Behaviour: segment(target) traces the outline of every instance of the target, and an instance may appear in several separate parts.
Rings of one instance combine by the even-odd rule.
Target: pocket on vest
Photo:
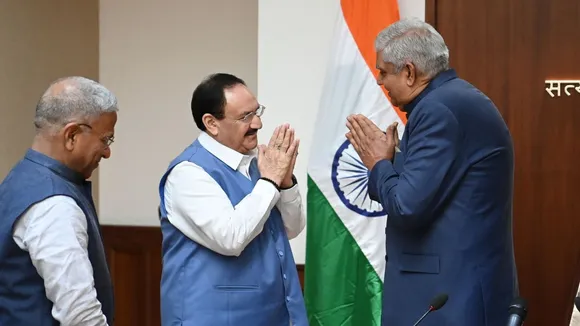
[[[401,272],[418,273],[435,274],[439,274],[440,270],[440,263],[438,255],[409,254],[401,254],[399,258],[399,268]]]
[[[258,285],[216,285],[215,287],[217,290],[229,292],[238,292],[253,291],[257,291],[260,289]]]

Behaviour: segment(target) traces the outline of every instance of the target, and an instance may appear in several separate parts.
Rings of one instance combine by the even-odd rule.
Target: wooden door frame
[[[437,28],[437,11],[436,13],[437,5],[437,0],[425,0],[425,21],[431,25],[435,28]]]

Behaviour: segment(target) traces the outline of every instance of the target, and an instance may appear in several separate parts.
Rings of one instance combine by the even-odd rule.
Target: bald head
[[[82,77],[75,77],[62,78],[54,81],[44,93],[38,103],[34,120],[35,125],[38,131],[42,131],[62,126],[72,121],[81,120],[89,121],[96,118],[105,113],[118,112],[116,97],[110,91],[100,84],[92,80]]]

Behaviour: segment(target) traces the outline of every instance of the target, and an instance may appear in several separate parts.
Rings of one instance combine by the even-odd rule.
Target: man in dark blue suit
[[[518,293],[512,234],[513,148],[510,133],[498,110],[489,98],[469,83],[457,77],[455,71],[449,68],[449,52],[442,37],[433,27],[417,19],[398,21],[381,32],[376,40],[378,83],[388,91],[391,103],[406,112],[408,120],[400,144],[395,123],[384,132],[362,115],[349,116],[347,137],[369,170],[369,193],[372,199],[380,202],[388,213],[386,235],[387,260],[384,280],[382,326],[398,326],[411,325],[428,309],[431,298],[441,293],[447,293],[450,299],[441,310],[432,313],[422,322],[421,326],[497,326],[507,323],[509,303]]]

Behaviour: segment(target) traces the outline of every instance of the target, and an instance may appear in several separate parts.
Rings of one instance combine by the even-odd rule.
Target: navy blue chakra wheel
[[[379,202],[374,201],[370,199],[368,191],[368,184],[370,171],[365,167],[360,158],[349,141],[347,139],[339,148],[335,154],[332,165],[331,177],[334,189],[342,202],[347,207],[351,210],[361,215],[369,217],[378,217],[385,216],[387,213]]]

